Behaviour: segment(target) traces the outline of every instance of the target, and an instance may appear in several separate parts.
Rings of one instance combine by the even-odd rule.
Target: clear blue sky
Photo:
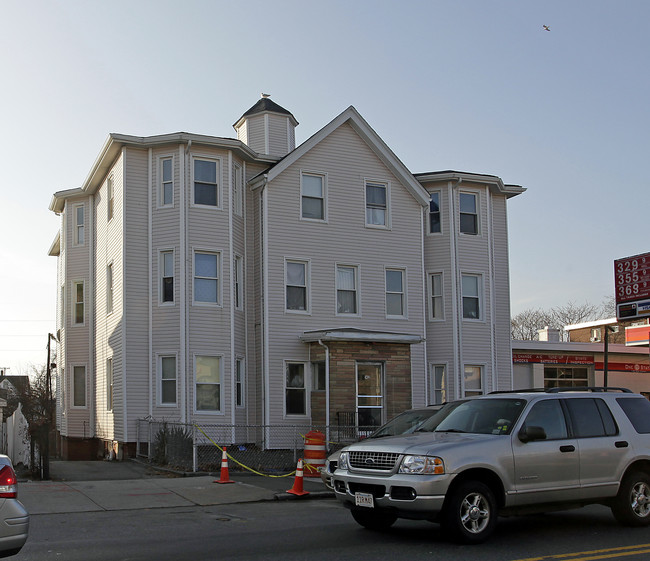
[[[46,361],[47,333],[55,330],[56,260],[46,255],[60,222],[47,208],[54,191],[80,187],[110,131],[142,136],[181,131],[233,137],[232,123],[265,92],[298,118],[297,141],[302,142],[348,106],[353,104],[413,173],[449,169],[498,175],[506,182],[525,186],[529,191],[509,201],[510,258],[512,311],[583,302],[598,303],[613,292],[613,259],[650,251],[646,225],[650,189],[648,175],[650,115],[650,2],[643,0],[464,1],[460,0],[394,1],[293,1],[111,0],[3,0],[0,24],[0,183],[2,191],[0,259],[0,366],[10,366],[13,375]]]

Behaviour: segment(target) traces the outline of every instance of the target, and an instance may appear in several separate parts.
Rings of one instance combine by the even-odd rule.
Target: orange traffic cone
[[[294,484],[292,489],[285,491],[288,493],[300,496],[309,494],[309,492],[303,490],[303,460],[299,459],[297,464],[296,475],[294,480]]]
[[[225,446],[222,450],[221,471],[219,480],[213,482],[222,484],[227,483],[236,483],[232,480],[230,480],[229,475],[228,463],[227,454],[227,450]]]

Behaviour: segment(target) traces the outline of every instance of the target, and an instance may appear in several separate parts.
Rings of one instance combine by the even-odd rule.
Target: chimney
[[[270,94],[263,93],[260,100],[241,116],[239,120],[233,125],[237,133],[237,138],[258,153],[278,157],[283,157],[295,149],[295,129],[298,124],[295,118],[290,112],[274,102],[270,98]]]
[[[556,328],[552,328],[547,326],[542,329],[538,330],[538,335],[539,341],[552,342],[560,342],[560,330]]]

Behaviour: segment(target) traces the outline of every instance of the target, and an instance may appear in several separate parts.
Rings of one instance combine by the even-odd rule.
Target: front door
[[[383,364],[379,363],[372,363],[358,362],[356,366],[357,370],[357,413],[359,432],[359,436],[365,436],[381,425],[383,421],[383,407],[384,403],[383,392]]]

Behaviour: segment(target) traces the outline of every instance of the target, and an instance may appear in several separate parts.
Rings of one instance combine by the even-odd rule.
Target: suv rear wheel
[[[478,544],[486,540],[494,531],[497,521],[497,510],[494,495],[490,488],[483,483],[476,481],[467,481],[459,485],[448,498],[442,518],[442,527],[457,542],[468,544]]]
[[[375,531],[381,531],[386,530],[392,526],[397,519],[397,515],[390,512],[380,511],[373,509],[362,510],[358,509],[352,509],[351,512],[354,519],[357,523],[367,529]]]
[[[633,472],[625,476],[620,486],[619,491],[611,506],[615,518],[622,524],[629,526],[645,526],[650,524],[650,479],[647,474],[640,472]]]

